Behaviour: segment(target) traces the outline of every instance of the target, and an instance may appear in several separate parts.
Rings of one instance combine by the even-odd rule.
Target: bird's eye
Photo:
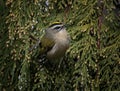
[[[60,27],[55,27],[54,29],[58,30],[62,28]]]

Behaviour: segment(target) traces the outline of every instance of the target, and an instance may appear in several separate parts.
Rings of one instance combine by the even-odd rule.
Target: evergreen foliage
[[[0,0],[0,61],[0,91],[120,91],[120,6],[120,1],[118,0],[57,0]],[[44,33],[45,28],[52,23],[58,21],[65,23],[67,26],[67,30],[71,37],[71,44],[61,64],[60,68],[56,67],[52,67],[49,63],[45,64],[38,61],[42,58],[38,57],[42,50],[39,47],[31,49],[37,44],[38,40],[40,40]]]

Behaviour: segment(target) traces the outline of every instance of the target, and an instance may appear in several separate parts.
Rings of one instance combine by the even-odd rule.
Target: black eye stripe
[[[59,30],[64,28],[66,26],[57,26],[53,29]]]
[[[61,29],[63,27],[58,27],[60,26],[53,28],[55,29]]]

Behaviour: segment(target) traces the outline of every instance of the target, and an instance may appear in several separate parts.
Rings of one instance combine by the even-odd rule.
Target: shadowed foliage
[[[0,0],[0,61],[0,91],[120,91],[120,6],[120,0],[60,0]],[[58,65],[49,63],[44,55],[41,54],[43,49],[39,46],[39,42],[43,35],[45,30],[49,25],[53,24],[53,22],[61,22],[65,24],[68,31],[71,37],[71,42],[70,47],[67,51],[59,68]]]

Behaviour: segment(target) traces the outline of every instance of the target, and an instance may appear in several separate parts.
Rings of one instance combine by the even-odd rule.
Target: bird
[[[37,53],[38,57],[36,58],[38,58],[40,63],[42,63],[46,62],[46,58],[48,63],[49,62],[53,64],[56,63],[60,63],[66,52],[70,45],[70,39],[71,41],[70,35],[67,31],[66,28],[65,24],[64,24],[60,22],[55,22],[49,26],[44,30],[44,34],[42,38],[39,40],[36,39],[32,36],[31,38],[38,41],[37,42],[31,49],[30,47],[30,51],[32,51],[34,49],[38,49],[39,51],[39,56]]]
[[[43,49],[46,54],[46,57],[49,59],[47,60],[51,60],[53,61],[61,59],[65,54],[70,45],[70,35],[68,33],[64,24],[60,22],[56,22],[52,24],[46,29],[45,30],[45,34],[41,39],[40,43],[40,47]]]

